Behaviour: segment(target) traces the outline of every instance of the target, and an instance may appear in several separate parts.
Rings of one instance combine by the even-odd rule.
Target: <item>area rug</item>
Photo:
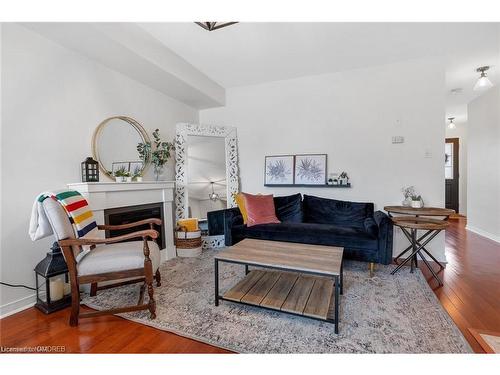
[[[462,334],[442,307],[419,270],[413,273],[404,268],[394,276],[389,273],[395,266],[378,265],[374,277],[370,278],[366,263],[346,261],[344,268],[344,294],[341,298],[340,317],[340,333],[336,336],[333,324],[293,315],[222,301],[218,307],[214,307],[214,255],[217,250],[206,250],[198,258],[176,258],[161,265],[162,287],[155,287],[155,298],[157,302],[157,319],[151,320],[145,311],[119,315],[133,321],[240,353],[468,353],[472,351]],[[104,309],[136,303],[139,291],[139,284],[102,291],[95,297],[85,296],[83,303],[92,308]],[[244,266],[220,263],[220,288],[222,293],[244,277]]]

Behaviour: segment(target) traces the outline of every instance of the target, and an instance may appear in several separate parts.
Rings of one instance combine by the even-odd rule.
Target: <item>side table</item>
[[[417,260],[417,253],[422,259],[440,285],[444,285],[421,252],[424,251],[440,268],[441,271],[444,267],[425,247],[430,241],[449,225],[448,220],[449,216],[456,212],[451,209],[433,207],[415,208],[403,206],[386,206],[384,208],[393,221],[393,224],[401,228],[403,233],[409,241],[410,245],[394,258],[396,262],[406,253],[411,251],[411,255],[402,262],[392,273],[393,274],[399,270],[404,265],[411,260],[411,269],[413,272],[413,266],[418,267]],[[424,234],[419,237],[417,235],[417,230],[425,230]],[[426,217],[440,217],[445,219],[431,219]],[[393,214],[406,215],[402,216],[394,217]]]

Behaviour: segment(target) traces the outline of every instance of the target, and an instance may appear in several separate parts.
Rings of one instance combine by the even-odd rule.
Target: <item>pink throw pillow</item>
[[[275,208],[274,204],[273,195],[255,195],[244,193],[242,193],[244,197],[248,218],[247,222],[247,226],[252,226],[261,224],[276,223],[280,223],[275,213]]]

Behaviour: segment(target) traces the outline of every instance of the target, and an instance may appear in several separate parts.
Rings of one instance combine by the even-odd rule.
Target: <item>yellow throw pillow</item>
[[[243,220],[244,224],[247,224],[248,217],[245,203],[245,199],[242,193],[235,194],[235,198],[234,196],[237,205],[243,217]]]
[[[188,232],[191,232],[198,231],[198,219],[196,218],[188,218],[186,219],[180,219],[177,223],[178,226],[181,227],[185,227]]]

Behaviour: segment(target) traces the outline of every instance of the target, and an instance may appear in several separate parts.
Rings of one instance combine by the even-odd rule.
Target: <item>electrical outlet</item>
[[[393,136],[392,139],[392,143],[395,144],[399,144],[404,143],[405,139],[404,140],[404,136]]]

